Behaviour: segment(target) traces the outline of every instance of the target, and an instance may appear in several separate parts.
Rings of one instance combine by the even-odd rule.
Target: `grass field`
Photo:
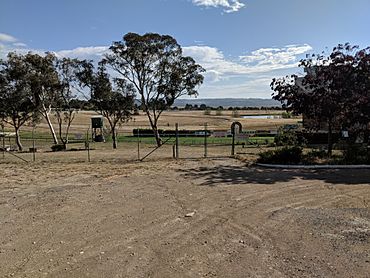
[[[231,123],[238,120],[243,126],[243,130],[276,130],[281,126],[287,124],[296,124],[301,120],[300,118],[290,119],[253,119],[233,118],[233,112],[228,110],[222,112],[222,116],[210,115],[204,115],[204,111],[168,111],[163,113],[159,122],[159,128],[165,130],[173,130],[177,122],[180,130],[203,130],[205,122],[207,125],[207,129],[213,131],[225,131],[230,130]],[[139,116],[134,116],[131,121],[121,125],[117,129],[118,137],[118,141],[122,143],[130,143],[137,142],[137,138],[133,136],[132,131],[136,128],[149,128],[147,116],[142,111]],[[73,141],[78,137],[85,139],[88,133],[91,139],[90,118],[97,114],[92,111],[82,111],[77,114],[75,119],[71,126],[69,138]],[[48,127],[45,121],[42,119],[35,129],[34,136],[36,139],[36,144],[40,148],[52,145],[51,135]],[[273,141],[273,137],[250,137],[248,141],[237,139],[236,144],[268,144]],[[24,143],[27,148],[31,146],[32,130],[31,126],[24,126],[21,130],[21,137]],[[204,143],[204,138],[200,137],[180,137],[179,142],[182,145],[200,145]],[[239,115],[274,114],[281,114],[281,111],[268,111],[251,110],[249,111],[239,111]],[[207,140],[208,144],[231,144],[231,138],[223,138],[209,137]],[[144,144],[154,144],[154,138],[149,138],[141,137],[140,142]],[[105,125],[107,134],[106,138],[109,144],[110,139],[109,130],[107,123]],[[12,132],[11,126],[7,126],[4,130]],[[7,142],[7,145],[15,145],[14,140],[10,140],[13,142]],[[52,116],[52,118],[56,130],[58,128]]]

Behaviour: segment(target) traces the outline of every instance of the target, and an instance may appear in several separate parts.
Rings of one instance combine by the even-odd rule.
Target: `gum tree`
[[[84,68],[85,61],[81,61],[77,59],[65,58],[61,58],[59,59],[55,58],[55,65],[54,65],[58,78],[58,86],[55,87],[54,112],[58,125],[58,136],[65,150],[68,143],[70,128],[73,121],[78,111],[78,109],[74,103],[77,99],[77,93],[81,92],[82,90],[79,77]]]
[[[53,138],[54,144],[58,144],[58,139],[52,123],[50,117],[52,110],[56,104],[57,96],[60,85],[58,75],[55,66],[56,58],[53,53],[47,53],[43,56],[37,54],[31,53],[27,53],[24,58],[28,68],[28,81],[30,84],[35,104],[38,108],[38,111],[46,121],[50,130],[51,134]]]
[[[85,63],[84,65],[85,71],[79,75],[82,84],[90,89],[90,101],[97,112],[107,119],[111,129],[113,149],[117,149],[117,141],[116,132],[117,126],[130,120],[135,107],[134,103],[135,97],[135,87],[125,79],[117,78],[112,78],[108,73],[103,63],[100,63],[98,68],[95,73],[93,63]]]
[[[133,85],[138,93],[142,108],[147,116],[158,146],[161,146],[161,140],[158,130],[158,121],[163,111],[169,109],[176,99],[184,95],[197,96],[197,88],[203,81],[203,75],[204,69],[199,65],[190,57],[183,56],[181,47],[173,37],[167,35],[163,35],[152,33],[141,35],[133,33],[129,33],[124,36],[122,41],[114,42],[105,58],[103,62],[116,72],[120,77]]]
[[[38,108],[34,99],[29,73],[29,67],[23,55],[13,53],[9,53],[6,60],[0,60],[0,116],[4,122],[12,126],[14,129],[16,136],[16,143],[20,151],[24,150],[22,145],[19,132],[21,127],[35,119],[38,113]]]

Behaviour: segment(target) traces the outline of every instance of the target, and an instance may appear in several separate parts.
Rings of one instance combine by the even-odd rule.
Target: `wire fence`
[[[136,131],[120,130],[116,133],[117,143],[117,148],[113,149],[112,135],[104,131],[103,142],[94,142],[94,130],[87,126],[71,129],[65,151],[55,151],[55,143],[49,133],[39,129],[21,131],[20,136],[23,150],[19,151],[14,134],[11,134],[11,130],[6,130],[0,140],[2,155],[0,163],[17,162],[43,162],[47,163],[68,162],[118,162],[139,161],[163,159],[202,158],[228,157],[232,155],[254,153],[262,146],[266,146],[274,141],[273,135],[263,137],[256,135],[252,136],[247,133],[237,133],[233,135],[231,131],[210,130],[205,123],[199,130],[185,131],[176,124],[173,128],[165,126],[166,130],[161,134],[162,144],[158,147],[154,135],[144,131],[148,128],[136,127]]]

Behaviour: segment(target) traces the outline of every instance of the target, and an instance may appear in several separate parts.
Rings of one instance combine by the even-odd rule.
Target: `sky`
[[[271,98],[270,85],[272,78],[293,74],[301,74],[302,69],[298,68],[298,62],[308,54],[325,52],[329,53],[333,47],[340,43],[348,42],[363,48],[370,45],[370,33],[368,29],[370,25],[370,0],[179,0],[9,0],[0,0],[0,58],[4,58],[9,51],[27,52],[32,51],[38,53],[51,50],[58,55],[99,61],[107,51],[112,42],[120,40],[128,32],[144,33],[151,32],[170,35],[174,37],[182,47],[184,55],[191,56],[206,69],[205,80],[199,91],[199,98]]]

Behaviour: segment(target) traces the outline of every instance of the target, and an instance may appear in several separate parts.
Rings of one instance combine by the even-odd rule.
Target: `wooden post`
[[[90,159],[90,153],[89,138],[89,130],[88,128],[86,135],[86,143],[88,158],[88,162],[92,161]]]
[[[176,132],[176,145],[175,143],[176,147],[176,159],[180,158],[179,157],[179,139],[178,128],[178,124],[177,122],[175,126]]]
[[[4,124],[2,124],[2,137],[3,135],[2,140],[3,154],[3,159],[5,159],[5,135],[4,128]]]
[[[139,131],[140,133],[140,128],[137,128],[137,152],[139,162],[140,160],[140,136]]]
[[[35,127],[33,125],[32,134],[32,138],[33,150],[32,148],[33,156],[33,162],[35,162],[35,146],[34,131]]]
[[[234,156],[235,154],[235,128],[231,130],[232,134],[232,146],[231,155]]]
[[[207,123],[205,123],[204,126],[204,157],[207,158]]]

